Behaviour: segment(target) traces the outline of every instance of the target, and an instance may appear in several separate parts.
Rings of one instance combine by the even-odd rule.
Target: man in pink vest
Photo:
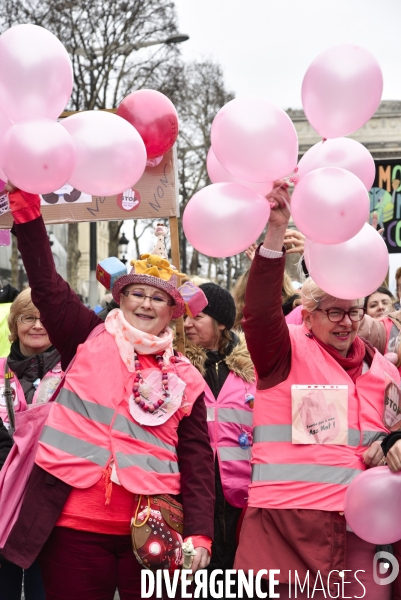
[[[303,326],[287,326],[281,310],[281,285],[285,263],[283,241],[290,214],[287,186],[278,181],[271,195],[273,206],[266,236],[253,261],[247,287],[243,325],[248,345],[258,376],[254,413],[254,443],[252,453],[252,480],[249,497],[249,505],[242,527],[234,568],[247,570],[280,569],[279,597],[311,598],[308,591],[293,593],[295,570],[302,584],[309,576],[310,592],[316,582],[319,590],[321,576],[326,591],[317,591],[313,598],[327,598],[329,589],[333,597],[362,597],[365,586],[369,600],[390,599],[390,589],[374,583],[372,569],[375,546],[360,539],[348,530],[343,513],[345,492],[349,483],[366,468],[385,463],[380,443],[388,430],[382,420],[386,387],[390,384],[399,385],[399,374],[396,368],[357,335],[364,312],[362,299],[341,300],[331,297],[309,279],[302,288]],[[336,595],[346,573],[348,582],[343,595]],[[358,574],[360,582],[353,575],[359,569],[364,570]]]

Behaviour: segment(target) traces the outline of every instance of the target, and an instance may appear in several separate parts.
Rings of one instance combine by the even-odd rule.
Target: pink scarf
[[[112,310],[108,315],[105,321],[105,325],[106,331],[114,337],[121,358],[130,373],[136,371],[135,364],[134,353],[147,355],[152,354],[159,354],[163,353],[163,359],[165,364],[169,364],[170,358],[173,354],[173,331],[168,327],[158,336],[146,333],[131,326],[126,320],[121,310],[117,308]]]

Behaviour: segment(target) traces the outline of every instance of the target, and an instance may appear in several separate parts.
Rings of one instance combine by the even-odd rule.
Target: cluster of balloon
[[[274,180],[290,175],[296,166],[298,153],[298,138],[293,124],[286,112],[265,99],[257,97],[243,97],[228,102],[217,114],[213,122],[211,132],[211,146],[207,159],[207,169],[212,185],[207,186],[193,196],[184,211],[183,224],[186,237],[195,248],[204,254],[216,257],[231,256],[243,251],[260,236],[270,215],[270,205],[265,197],[272,189]]]
[[[349,44],[343,44],[331,48],[320,54],[310,65],[304,77],[302,88],[302,100],[305,113],[310,123],[324,139],[307,151],[298,164],[295,177],[295,187],[292,198],[292,216],[297,227],[309,240],[305,253],[305,259],[311,276],[322,289],[338,298],[355,299],[368,295],[380,286],[386,275],[388,267],[388,256],[384,242],[378,232],[365,225],[369,218],[369,202],[368,191],[372,186],[375,175],[375,165],[372,157],[366,148],[354,140],[342,137],[355,131],[366,123],[375,112],[380,102],[383,86],[383,80],[380,66],[372,54],[364,48]]]
[[[141,137],[134,127],[116,115],[101,111],[86,111],[64,119],[62,123],[56,121],[65,108],[71,95],[73,84],[72,66],[66,49],[54,35],[42,27],[30,24],[16,25],[5,31],[0,37],[0,176],[4,181],[8,179],[20,188],[32,193],[49,193],[62,187],[67,182],[84,192],[94,195],[114,195],[134,185],[142,175],[146,165],[146,150]]]
[[[351,482],[346,491],[344,511],[346,520],[353,532],[361,538],[373,544],[385,545],[393,543],[401,539],[401,520],[399,516],[399,509],[401,493],[401,473],[392,473],[387,467],[375,467],[363,472]]]

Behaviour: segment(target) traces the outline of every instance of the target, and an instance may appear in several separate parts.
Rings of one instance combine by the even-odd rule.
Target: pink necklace
[[[164,397],[154,402],[146,402],[150,390],[148,388],[143,379],[142,372],[142,368],[136,352],[134,353],[135,367],[135,375],[133,388],[133,392],[135,403],[139,405],[144,412],[154,413],[166,403],[170,396],[168,388],[168,375],[167,370],[164,364],[162,355],[155,355],[157,365],[161,372],[162,378],[162,396]]]

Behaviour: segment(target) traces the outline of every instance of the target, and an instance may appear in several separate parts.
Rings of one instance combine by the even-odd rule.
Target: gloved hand
[[[11,182],[7,182],[5,189],[8,193],[10,209],[12,213],[15,223],[18,224],[26,223],[39,217],[41,213],[40,210],[40,198],[37,194],[33,194],[20,190],[14,186]]]

